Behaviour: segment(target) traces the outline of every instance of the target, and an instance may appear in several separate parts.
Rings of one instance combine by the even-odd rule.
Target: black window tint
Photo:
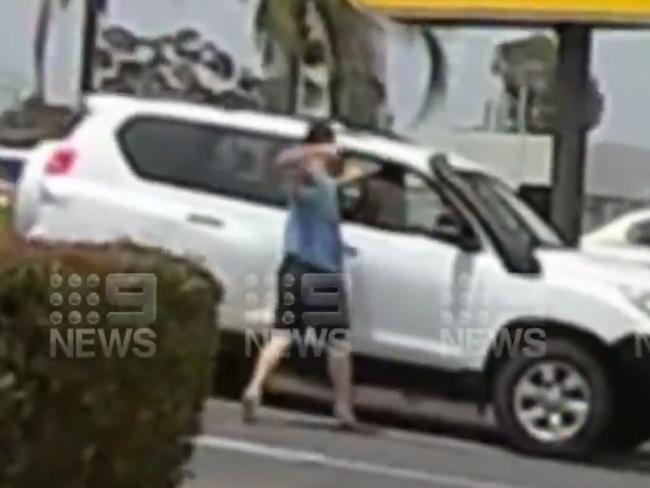
[[[280,152],[292,143],[280,138],[201,125],[194,125],[175,121],[144,119],[130,123],[122,133],[122,145],[137,173],[144,178],[265,203],[283,205],[287,200],[281,184],[281,177],[274,162]]]
[[[208,138],[205,131],[187,124],[163,121],[139,121],[133,123],[124,131],[123,138],[124,148],[131,158],[137,172],[148,178],[182,184],[191,184],[195,180],[200,181],[196,170],[207,160],[208,151],[207,144]]]
[[[631,243],[635,245],[650,246],[650,222],[644,222],[634,226],[630,231],[628,238]]]

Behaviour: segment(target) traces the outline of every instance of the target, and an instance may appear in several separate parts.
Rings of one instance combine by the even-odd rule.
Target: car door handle
[[[188,221],[191,223],[219,228],[225,227],[225,223],[222,220],[212,216],[200,214],[190,214],[188,217]]]

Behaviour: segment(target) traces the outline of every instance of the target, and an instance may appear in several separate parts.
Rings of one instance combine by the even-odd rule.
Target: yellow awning
[[[358,3],[373,9],[404,18],[442,20],[461,20],[543,22],[556,23],[566,21],[602,24],[617,23],[631,23],[635,24],[650,23],[650,0],[354,0]]]

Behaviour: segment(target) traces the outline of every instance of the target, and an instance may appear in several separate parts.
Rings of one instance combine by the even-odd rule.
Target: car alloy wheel
[[[573,365],[567,362],[545,360],[532,365],[522,374],[514,389],[512,408],[519,423],[530,436],[540,443],[561,443],[571,439],[580,433],[587,425],[591,411],[592,390],[585,376]]]
[[[517,351],[505,360],[496,371],[492,388],[492,402],[497,423],[511,446],[518,450],[536,455],[572,458],[584,458],[607,446],[614,422],[615,393],[612,380],[605,362],[598,356],[598,351],[579,341],[563,337],[549,337],[546,341],[546,349],[542,357],[529,355],[523,350]]]

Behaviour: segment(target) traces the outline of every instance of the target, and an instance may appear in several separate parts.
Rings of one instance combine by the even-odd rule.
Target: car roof
[[[615,222],[621,223],[627,226],[631,226],[646,222],[650,222],[650,209],[644,209],[637,210],[624,214],[614,221]]]
[[[124,95],[104,94],[95,94],[87,97],[86,101],[91,112],[108,113],[118,113],[122,119],[140,115],[149,115],[187,119],[199,122],[214,122],[215,115],[220,115],[231,126],[257,129],[261,131],[299,139],[303,138],[310,122],[308,118],[250,110],[230,109],[188,102],[172,100],[150,99]],[[370,130],[350,128],[337,123],[338,139],[340,143],[346,150],[370,153],[374,156],[390,161],[400,162],[417,171],[429,173],[429,161],[432,156],[442,152],[433,147],[429,147],[405,140],[393,135],[381,134]],[[484,167],[457,154],[445,152],[449,162],[453,167],[461,171],[491,173]]]
[[[650,222],[650,209],[641,209],[639,210],[631,211],[609,221],[587,233],[586,236],[593,238],[599,238],[603,236],[607,237],[612,234],[617,234],[626,233],[633,227]]]

